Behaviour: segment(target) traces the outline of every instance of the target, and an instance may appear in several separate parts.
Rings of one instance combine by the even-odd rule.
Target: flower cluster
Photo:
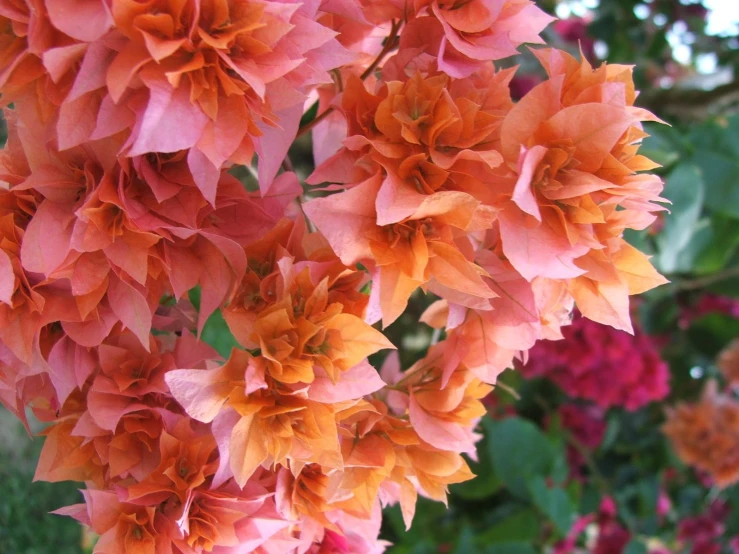
[[[663,400],[669,392],[669,368],[661,358],[659,351],[650,337],[639,330],[633,335],[597,324],[584,318],[576,318],[569,327],[563,329],[564,341],[542,341],[530,350],[528,362],[519,368],[525,378],[544,377],[549,378],[571,397],[587,399],[606,409],[613,406],[621,406],[629,410],[635,410],[651,402]]]
[[[706,387],[699,402],[693,403],[682,403],[667,410],[667,420],[662,430],[668,438],[679,457],[687,464],[707,473],[713,483],[721,487],[725,487],[739,481],[739,402],[732,396],[719,392],[715,381],[711,381]]]
[[[528,0],[318,0],[1,1],[0,95],[10,136],[0,155],[0,401],[24,421],[29,406],[47,426],[36,479],[85,482],[84,503],[58,510],[83,522],[100,536],[95,553],[371,553],[384,551],[378,538],[382,505],[398,502],[409,526],[418,494],[445,502],[448,485],[473,478],[462,453],[474,455],[483,403],[498,374],[541,339],[559,339],[575,305],[591,320],[631,331],[627,298],[665,282],[645,256],[622,240],[624,229],[644,229],[657,217],[661,180],[643,172],[656,166],[637,152],[649,113],[634,106],[635,93],[629,66],[592,66],[556,49],[535,50],[549,77],[514,104],[509,85],[515,70],[496,70],[492,61],[511,56],[523,42],[542,43],[539,33],[552,19]],[[446,335],[406,372],[392,353],[378,373],[367,357],[394,346],[373,324],[389,325],[403,313],[417,288],[438,296],[420,319]],[[307,180],[309,202],[287,156],[291,143],[311,129],[317,168]],[[225,321],[237,345],[225,361],[199,338],[214,314]],[[624,402],[632,407],[656,396],[640,370],[638,390],[627,366],[613,374],[636,392]],[[245,165],[259,185],[248,189],[236,176]],[[300,128],[304,112],[314,104],[318,115]]]
[[[728,384],[732,386],[739,384],[739,339],[734,339],[719,355],[717,362],[718,367]]]
[[[595,530],[594,540],[589,541],[588,550],[595,554],[619,554],[624,551],[631,538],[629,531],[618,521],[616,504],[612,497],[604,495],[597,512],[581,516],[573,525],[566,538],[555,547],[554,554],[571,554],[577,551],[576,546],[579,536],[587,529],[591,528]]]

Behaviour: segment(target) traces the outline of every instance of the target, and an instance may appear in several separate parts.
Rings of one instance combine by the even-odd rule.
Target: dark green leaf
[[[727,214],[739,218],[739,187],[737,183],[739,172],[739,116],[734,118],[711,121],[696,127],[691,133],[689,137],[695,149],[692,160],[702,171],[705,182],[710,185],[706,190],[706,205],[715,211]]]
[[[547,476],[551,472],[555,457],[554,448],[547,438],[533,423],[517,417],[513,417],[497,422],[491,422],[491,428],[489,446],[493,465],[498,476],[505,485],[512,493],[521,498],[528,498],[529,494],[527,482],[534,476]]]
[[[626,546],[624,550],[624,554],[646,554],[648,551],[646,545],[642,542],[636,539],[632,539]]]
[[[681,255],[693,236],[702,209],[704,198],[704,186],[700,171],[694,165],[686,164],[681,164],[668,176],[665,187],[664,196],[672,202],[671,213],[666,219],[664,229],[657,238],[659,253],[655,260],[659,268],[666,273],[673,273],[689,269],[692,260],[684,260]]]
[[[526,508],[528,509],[520,509],[498,523],[493,525],[478,535],[478,539],[483,544],[489,544],[516,541],[530,541],[536,534],[541,522],[535,510]]]
[[[222,357],[229,358],[232,349],[239,346],[237,341],[231,333],[220,311],[216,310],[208,319],[204,326],[201,338],[202,340],[217,350]]]
[[[491,546],[489,546],[483,550],[484,554],[537,554],[536,550],[529,544],[524,542],[509,542]]]
[[[541,477],[534,477],[529,483],[529,490],[531,494],[534,505],[551,521],[559,532],[560,536],[564,536],[570,529],[572,525],[574,517],[574,510],[568,495],[564,490],[558,487],[547,487],[545,480]]]

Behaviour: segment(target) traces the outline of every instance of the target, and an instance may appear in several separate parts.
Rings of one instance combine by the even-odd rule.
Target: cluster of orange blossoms
[[[719,355],[717,364],[726,384],[725,390],[720,390],[716,381],[710,381],[706,386],[699,401],[694,403],[680,403],[676,407],[668,409],[667,418],[663,431],[682,461],[705,473],[711,481],[720,487],[727,487],[739,481],[739,402],[735,393],[739,375],[739,340],[733,340]]]
[[[542,43],[539,34],[552,19],[527,0],[0,0],[0,95],[10,136],[0,155],[0,401],[25,422],[28,407],[48,425],[36,479],[85,482],[84,503],[61,509],[100,534],[96,554],[377,553],[387,546],[378,539],[382,506],[398,502],[409,526],[418,494],[445,502],[448,485],[473,478],[462,454],[475,456],[476,425],[496,376],[541,339],[559,339],[575,304],[586,318],[630,331],[628,297],[665,282],[645,256],[622,240],[624,229],[644,229],[657,217],[662,183],[647,171],[656,165],[637,153],[645,122],[656,118],[636,106],[630,67],[602,65],[599,69],[554,49],[533,50],[550,77],[514,105],[508,87],[515,70],[496,71],[493,62],[514,54],[522,43]],[[446,333],[421,360],[403,372],[396,355],[389,355],[378,373],[367,357],[393,346],[378,328],[397,320],[418,288],[434,297],[421,321]],[[225,362],[198,338],[210,316],[219,311],[239,345]],[[303,187],[285,159],[293,141],[310,128],[317,168]],[[249,191],[230,171],[251,164],[256,154],[259,191]],[[301,117],[314,104],[319,115],[301,129]],[[188,298],[199,289],[197,308]]]

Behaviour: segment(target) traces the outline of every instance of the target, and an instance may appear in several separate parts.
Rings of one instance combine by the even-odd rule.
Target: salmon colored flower
[[[41,433],[45,438],[34,479],[55,482],[69,480],[90,482],[99,487],[104,487],[105,469],[101,460],[96,451],[94,442],[84,435],[74,433],[85,413],[84,397],[81,393],[69,398],[60,411],[57,420]]]
[[[463,454],[474,456],[484,398],[500,372],[542,338],[561,338],[575,301],[589,318],[629,329],[627,297],[663,282],[646,257],[622,240],[625,229],[643,229],[656,217],[662,181],[644,173],[656,166],[637,152],[650,114],[636,107],[630,67],[592,67],[554,49],[535,52],[550,78],[513,105],[509,88],[515,69],[496,71],[491,62],[512,55],[523,42],[541,42],[539,34],[551,20],[529,0],[0,0],[0,103],[7,108],[8,142],[0,154],[0,400],[24,421],[28,407],[48,425],[35,479],[85,481],[84,503],[57,511],[76,518],[100,536],[95,554],[380,553],[388,545],[379,539],[383,506],[397,501],[409,527],[419,494],[446,503],[449,486],[473,478]],[[446,335],[404,373],[392,354],[379,373],[367,359],[393,344],[372,325],[396,321],[418,288],[440,297],[420,319]],[[302,166],[293,171],[287,149],[310,128],[317,168],[308,179],[310,201],[303,206]],[[219,352],[232,337],[238,345],[225,361],[199,337],[212,338],[224,321],[233,336],[218,336]]]
[[[154,507],[140,506],[120,501],[114,492],[91,489],[83,491],[86,503],[71,506],[55,511],[61,515],[69,515],[88,526],[100,536],[93,551],[96,554],[106,554],[110,552],[125,554],[165,554],[173,552],[171,540],[168,531],[169,521]]]
[[[155,505],[168,502],[167,510],[171,509],[179,518],[183,506],[188,502],[193,491],[200,486],[215,473],[217,453],[215,441],[211,433],[197,433],[194,428],[190,428],[188,420],[184,419],[175,426],[172,436],[165,430],[159,438],[160,463],[145,479],[127,487],[127,500],[132,503],[144,505]]]
[[[2,92],[2,104],[7,105],[11,103],[30,104],[34,114],[43,121],[49,121],[55,114],[59,105],[72,87],[74,76],[73,66],[81,60],[85,52],[85,45],[78,42],[75,31],[67,35],[67,29],[59,29],[54,26],[65,6],[59,2],[45,2],[41,0],[4,0],[0,5],[0,88]],[[82,32],[89,36],[99,36],[100,27],[95,25],[108,17],[102,3],[98,7],[91,3],[86,11],[87,29]]]
[[[370,317],[374,321],[382,319],[384,327],[393,322],[404,310],[410,296],[419,286],[426,286],[434,292],[439,290],[456,292],[460,302],[474,302],[475,298],[488,298],[495,295],[482,280],[483,271],[464,255],[466,240],[465,232],[487,227],[490,213],[469,195],[452,193],[436,202],[433,196],[408,218],[388,225],[377,225],[378,216],[374,203],[381,186],[381,175],[377,175],[345,192],[324,198],[314,200],[305,207],[306,212],[327,238],[344,264],[351,265],[360,262],[370,267],[373,278],[373,286],[370,302],[372,311]],[[344,217],[345,213],[353,213],[355,217],[351,220]]]
[[[362,273],[345,268],[330,252],[328,258],[322,255],[322,248],[312,251],[311,256],[315,261],[301,261],[313,238],[310,234],[300,240],[300,230],[285,220],[263,239],[245,249],[249,266],[240,287],[223,313],[236,338],[245,346],[259,348],[265,362],[265,369],[272,379],[285,384],[312,383],[315,377],[315,369],[319,368],[335,383],[340,374],[355,366],[370,353],[392,346],[384,336],[362,321],[367,298],[358,291],[362,281]],[[297,260],[288,253],[287,246],[300,254]]]
[[[257,548],[274,534],[290,525],[276,511],[273,498],[274,492],[266,488],[257,481],[252,481],[241,490],[232,482],[215,490],[202,488],[196,489],[188,503],[186,512],[178,523],[184,537],[174,542],[184,552],[221,552],[230,547],[246,547]]]
[[[225,161],[248,163],[256,148],[262,158],[259,171],[264,192],[272,182],[298,126],[305,92],[314,84],[331,81],[326,71],[346,61],[345,50],[334,40],[335,32],[315,22],[317,6],[310,8],[292,2],[254,1],[234,3],[218,0],[197,3],[163,0],[141,3],[116,0],[105,11],[106,18],[100,20],[97,33],[80,32],[88,23],[89,12],[59,9],[58,17],[51,19],[55,27],[80,40],[84,56],[75,74],[73,87],[60,106],[57,127],[60,147],[64,149],[126,130],[129,137],[124,150],[131,157],[151,152],[170,153],[189,148],[188,164],[197,178],[220,170]]]
[[[640,121],[656,119],[650,113],[632,107],[635,96],[630,70],[621,66],[604,66],[594,71],[586,61],[578,62],[566,54],[544,49],[536,54],[550,73],[550,79],[533,89],[507,115],[501,130],[502,153],[509,168],[515,168],[516,180],[509,203],[502,207],[498,217],[503,253],[527,281],[537,276],[570,280],[570,291],[584,315],[597,321],[630,331],[627,295],[645,291],[666,281],[649,264],[648,258],[628,245],[620,238],[625,228],[643,228],[655,219],[654,212],[665,209],[657,205],[661,185],[657,177],[635,173],[655,167],[652,162],[637,154],[638,142],[644,137]]]
[[[475,442],[481,437],[473,431],[479,419],[487,412],[480,400],[492,391],[492,386],[484,384],[463,366],[455,365],[455,361],[443,342],[431,347],[426,357],[415,364],[402,377],[402,387],[408,391],[408,413],[410,421],[420,438],[432,446],[441,450],[473,454],[475,450]]]
[[[717,365],[727,382],[734,386],[739,380],[739,340],[735,339],[720,353],[717,361]]]
[[[667,417],[663,430],[680,458],[686,463],[708,473],[711,479],[720,487],[726,487],[736,482],[739,477],[737,470],[737,456],[739,456],[739,447],[737,443],[739,419],[739,403],[734,399],[717,392],[715,381],[706,387],[699,402],[690,404],[684,403],[668,410]]]
[[[41,316],[45,303],[43,295],[36,291],[23,270],[21,259],[21,250],[26,228],[32,214],[25,210],[35,210],[35,200],[32,195],[18,194],[0,189],[0,340],[23,362],[30,363],[32,356],[32,345],[41,325]]]

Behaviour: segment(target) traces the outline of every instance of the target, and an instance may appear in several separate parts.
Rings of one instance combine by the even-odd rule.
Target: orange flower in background
[[[720,353],[716,363],[719,369],[728,383],[731,385],[736,385],[739,381],[739,339],[735,339]]]
[[[739,480],[739,403],[733,398],[717,392],[715,380],[706,387],[700,401],[693,404],[684,403],[668,409],[667,418],[663,431],[670,440],[674,449],[684,462],[706,472],[719,487],[727,487]]]

